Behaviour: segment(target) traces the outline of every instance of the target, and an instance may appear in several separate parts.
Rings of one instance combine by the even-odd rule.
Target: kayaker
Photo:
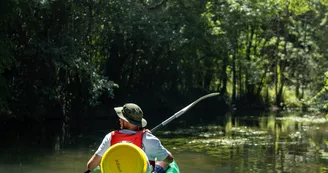
[[[151,165],[156,168],[152,172],[159,173],[164,173],[168,166],[168,164],[173,162],[174,158],[172,154],[163,146],[158,138],[152,134],[151,134],[149,130],[143,129],[147,125],[147,121],[143,117],[143,112],[141,108],[137,105],[133,103],[128,103],[121,107],[115,107],[114,109],[119,118],[120,126],[120,130],[116,130],[111,132],[105,136],[101,144],[98,149],[95,153],[90,159],[87,164],[88,170],[92,170],[100,164],[102,157],[109,147],[119,142],[126,141],[131,142],[143,149],[146,154]],[[156,165],[154,160],[156,159]]]

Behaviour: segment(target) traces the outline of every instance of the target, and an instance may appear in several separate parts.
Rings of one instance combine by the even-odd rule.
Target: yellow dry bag
[[[147,159],[147,157],[141,148],[131,143],[117,143],[109,148],[105,153],[102,158],[100,166],[101,168],[102,173],[146,173],[148,164]]]

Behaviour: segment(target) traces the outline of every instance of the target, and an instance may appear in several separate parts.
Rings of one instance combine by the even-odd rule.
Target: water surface
[[[154,133],[161,139],[163,143],[174,155],[182,173],[215,173],[219,172],[242,173],[246,172],[253,173],[263,172],[286,173],[301,172],[308,173],[319,173],[328,172],[328,121],[325,117],[315,116],[314,117],[297,113],[288,113],[278,114],[274,113],[260,114],[253,113],[246,116],[228,114],[219,116],[214,119],[187,120],[181,119]],[[105,120],[89,121],[77,130],[67,123],[49,122],[37,125],[22,124],[23,130],[16,124],[17,128],[12,128],[3,134],[5,138],[1,146],[0,173],[62,173],[83,172],[86,167],[86,163],[101,142],[103,137],[112,129],[106,129],[109,123]]]

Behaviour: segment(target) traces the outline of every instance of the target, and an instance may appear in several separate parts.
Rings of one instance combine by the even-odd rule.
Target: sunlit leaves
[[[310,9],[309,3],[312,1],[309,0],[288,0],[286,1],[289,8],[289,9],[297,15],[303,14],[309,11]]]
[[[201,15],[205,21],[208,25],[210,31],[212,35],[219,35],[224,33],[221,28],[221,26],[220,28],[221,22],[218,20],[213,21],[213,19],[215,16],[215,14],[214,14],[209,10],[205,12],[201,14]],[[208,9],[211,9],[212,3],[210,2],[209,1],[206,5],[207,10]]]

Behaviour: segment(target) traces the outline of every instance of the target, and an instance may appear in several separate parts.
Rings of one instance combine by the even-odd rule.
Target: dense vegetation
[[[142,0],[83,0],[1,0],[0,5],[0,110],[1,116],[24,117],[62,116],[82,115],[96,105],[107,104],[113,97],[118,102],[131,97],[138,98],[149,105],[155,107],[159,104],[175,105],[180,95],[195,98],[206,92],[219,91],[226,102],[239,108],[266,107],[273,105],[284,107],[316,106],[327,109],[328,61],[328,27],[327,23],[328,13],[328,0]]]

